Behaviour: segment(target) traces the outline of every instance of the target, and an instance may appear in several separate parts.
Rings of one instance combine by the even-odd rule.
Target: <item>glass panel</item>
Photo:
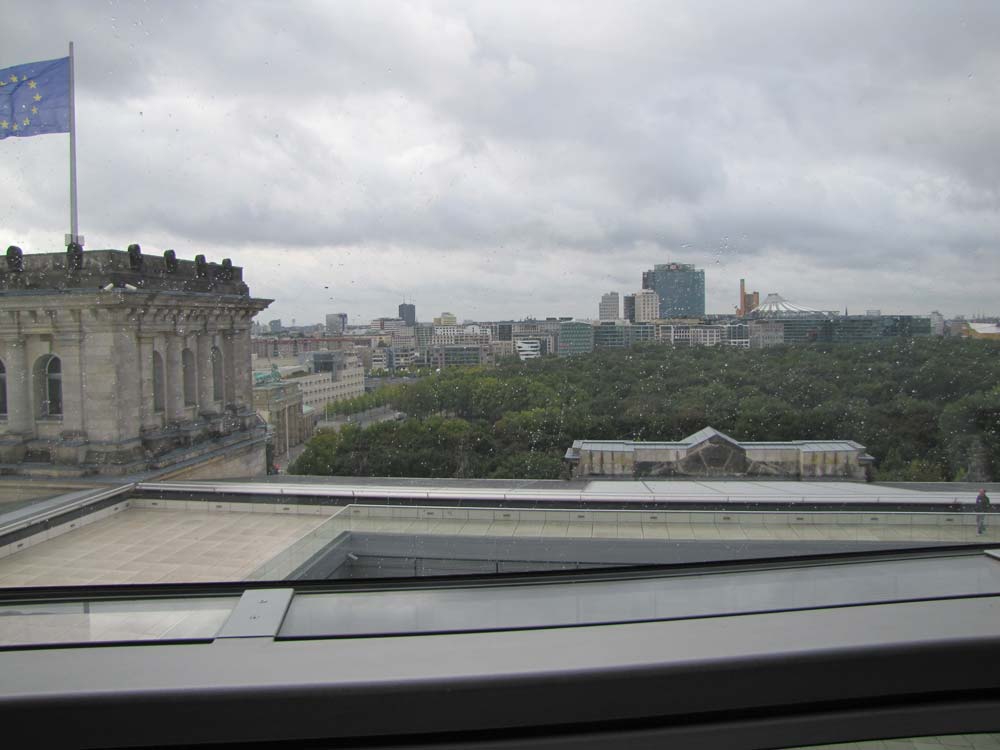
[[[382,633],[429,633],[446,631],[581,625],[611,622],[682,618],[884,602],[930,597],[1000,593],[1000,564],[984,556],[960,558],[932,559],[762,570],[746,572],[702,574],[629,581],[600,581],[504,588],[475,588],[320,594],[302,594],[293,598],[279,635],[289,637],[312,637]],[[433,574],[445,572],[439,564]]]
[[[804,746],[787,750],[959,750],[997,750],[1000,746],[1000,733],[977,733],[888,739],[884,740],[872,740],[832,744]]]
[[[238,601],[239,597],[215,597],[202,599],[173,599],[24,604],[0,606],[0,647],[48,644],[127,641],[185,640],[210,639],[216,634]]]

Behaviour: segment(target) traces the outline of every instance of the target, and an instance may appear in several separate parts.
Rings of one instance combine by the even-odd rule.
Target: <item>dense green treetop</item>
[[[678,440],[708,425],[744,441],[851,439],[865,445],[877,461],[878,479],[935,481],[1000,475],[1000,348],[994,342],[935,338],[881,340],[865,345],[836,344],[751,350],[716,347],[674,348],[651,344],[572,357],[509,362],[495,368],[456,368],[340,406],[341,414],[385,404],[408,414],[410,419],[316,436],[291,470],[296,473],[374,476],[492,477],[564,477],[562,457],[574,439]]]

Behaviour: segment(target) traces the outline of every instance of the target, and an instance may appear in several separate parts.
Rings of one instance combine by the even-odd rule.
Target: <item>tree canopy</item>
[[[1000,471],[1000,348],[994,342],[935,338],[885,340],[863,345],[834,344],[752,350],[712,347],[674,348],[653,344],[564,358],[543,358],[488,368],[451,368],[409,385],[384,389],[377,400],[407,414],[409,419],[315,436],[291,469],[292,473],[369,476],[557,478],[566,475],[562,457],[574,439],[678,440],[708,425],[746,441],[849,439],[862,443],[875,458],[878,479],[936,481],[992,478]]]

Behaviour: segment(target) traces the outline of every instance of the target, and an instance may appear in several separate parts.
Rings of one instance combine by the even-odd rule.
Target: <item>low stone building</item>
[[[677,442],[599,441],[577,440],[564,457],[571,464],[575,477],[700,477],[711,478],[740,477],[830,478],[863,480],[869,478],[870,468],[874,460],[859,443],[847,440],[768,442],[740,442],[709,426]]]
[[[124,251],[110,250],[84,251],[77,245],[65,252],[24,255],[18,247],[8,248],[0,276],[0,471],[49,477],[95,474],[130,474],[212,460],[214,476],[246,476],[264,471],[264,430],[253,409],[250,355],[250,329],[253,316],[271,301],[251,298],[240,269],[227,260],[209,264],[201,254],[193,261],[180,260],[169,250],[161,257],[144,255],[137,244]]]
[[[262,419],[266,422],[271,433],[271,440],[274,458],[286,457],[292,448],[297,446],[309,439],[313,433],[320,413],[314,408],[304,406],[302,394],[297,383],[293,380],[283,380],[276,371],[273,375],[256,375],[253,390],[254,407]]]

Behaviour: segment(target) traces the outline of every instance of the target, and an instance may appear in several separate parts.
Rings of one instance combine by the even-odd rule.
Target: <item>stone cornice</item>
[[[267,307],[272,300],[232,296],[198,295],[157,292],[137,292],[113,290],[106,292],[39,294],[0,294],[0,338],[23,335],[55,333],[64,331],[103,332],[125,328],[148,332],[192,334],[200,332],[237,331],[248,330],[253,316]]]

